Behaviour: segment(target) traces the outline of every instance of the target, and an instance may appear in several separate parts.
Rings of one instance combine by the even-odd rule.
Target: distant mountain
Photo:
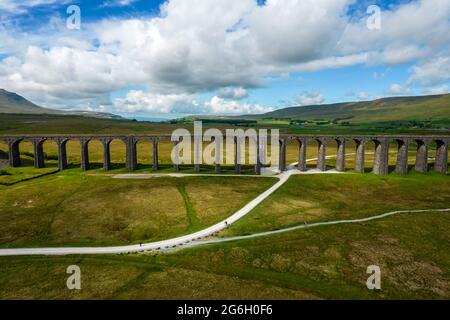
[[[442,95],[384,98],[372,101],[348,102],[332,104],[290,107],[259,115],[247,115],[238,117],[242,119],[283,119],[302,120],[325,121],[346,121],[356,123],[409,120],[450,120],[450,94],[444,94]]]
[[[45,114],[68,115],[73,115],[91,117],[97,118],[114,119],[121,119],[122,117],[113,114],[107,113],[98,112],[82,111],[67,111],[45,108],[44,108],[33,103],[21,96],[15,93],[0,89],[0,113],[19,114]]]

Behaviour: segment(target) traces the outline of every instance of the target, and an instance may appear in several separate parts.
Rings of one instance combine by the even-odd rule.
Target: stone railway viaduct
[[[450,136],[333,136],[317,135],[313,136],[280,136],[279,170],[286,171],[286,148],[288,141],[293,140],[297,141],[299,146],[298,167],[299,171],[306,171],[306,150],[308,141],[318,141],[318,153],[317,168],[322,171],[326,171],[326,154],[327,144],[332,141],[337,142],[337,150],[336,171],[345,171],[346,143],[352,140],[356,145],[355,170],[359,172],[364,172],[364,164],[365,146],[367,142],[373,141],[375,146],[374,154],[373,173],[380,175],[388,174],[389,145],[393,142],[397,143],[398,149],[395,172],[399,174],[406,174],[408,170],[408,151],[410,143],[414,142],[417,146],[415,169],[418,172],[424,173],[428,171],[428,151],[431,144],[436,145],[436,157],[433,170],[446,175],[448,166],[448,148],[450,141]],[[88,148],[90,140],[98,140],[104,145],[104,152],[103,169],[111,170],[110,143],[117,139],[122,140],[126,146],[126,168],[130,171],[137,169],[137,151],[136,144],[140,141],[151,141],[153,145],[153,169],[158,171],[158,142],[163,141],[171,141],[171,136],[129,135],[9,135],[0,137],[9,147],[9,160],[11,167],[17,167],[21,165],[19,147],[20,141],[30,141],[34,147],[34,167],[39,168],[44,167],[44,158],[43,145],[45,141],[50,140],[55,141],[58,147],[58,165],[60,170],[64,170],[68,166],[66,147],[67,142],[71,140],[79,141],[81,149],[81,170],[89,170],[89,159]],[[236,157],[235,169],[237,174],[241,172],[240,157]],[[255,167],[255,173],[260,175],[261,165],[259,159]],[[235,146],[237,151],[239,145],[243,142],[242,139],[235,139]],[[216,171],[220,171],[220,163],[216,163]],[[195,169],[200,171],[200,165],[196,164]],[[179,170],[179,166],[175,164],[175,170]],[[175,146],[179,143],[174,141]]]

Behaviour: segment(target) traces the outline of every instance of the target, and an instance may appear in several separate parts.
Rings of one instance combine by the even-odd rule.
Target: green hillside
[[[384,98],[372,101],[340,103],[335,104],[294,107],[287,108],[264,114],[255,116],[245,116],[246,119],[285,119],[323,121],[328,121],[358,123],[384,122],[393,121],[425,121],[450,120],[450,94],[441,95],[410,97],[402,97]]]
[[[3,89],[0,89],[0,113],[33,113],[31,114],[40,113],[52,113],[50,114],[61,113],[60,111],[42,108],[19,95],[15,93],[7,91]]]
[[[121,117],[113,114],[107,113],[98,112],[80,111],[69,111],[52,109],[44,108],[33,103],[21,96],[15,93],[0,89],[0,114],[15,114],[58,115],[83,116],[88,117],[98,118],[115,119],[120,119]]]

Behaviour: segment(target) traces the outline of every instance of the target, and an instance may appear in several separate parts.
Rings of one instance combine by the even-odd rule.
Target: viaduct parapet
[[[389,145],[394,142],[397,146],[397,154],[395,172],[399,174],[406,174],[408,170],[408,157],[409,145],[414,142],[417,147],[415,157],[415,171],[423,173],[429,171],[428,158],[429,148],[432,146],[436,148],[436,155],[433,170],[443,174],[447,174],[448,164],[448,148],[450,141],[450,136],[388,136],[384,135],[360,136],[303,135],[299,136],[290,135],[280,137],[279,167],[280,171],[286,171],[286,146],[289,141],[296,141],[298,145],[298,170],[306,172],[307,152],[307,144],[311,141],[316,141],[318,146],[317,170],[326,171],[327,146],[333,141],[337,145],[336,171],[345,171],[346,145],[350,141],[355,143],[355,164],[354,169],[359,172],[364,172],[365,154],[366,144],[371,141],[374,143],[374,152],[373,173],[380,175],[387,175],[389,167]],[[126,147],[126,168],[130,171],[136,170],[138,165],[136,144],[140,141],[150,141],[153,146],[153,169],[158,171],[158,142],[163,141],[171,141],[171,136],[131,135],[2,135],[0,139],[8,145],[9,162],[11,167],[19,167],[21,163],[19,146],[22,141],[27,141],[32,143],[34,147],[34,167],[39,168],[45,167],[43,145],[45,141],[50,140],[56,142],[58,149],[58,166],[60,170],[66,169],[68,165],[66,146],[68,141],[76,141],[80,142],[81,170],[88,170],[90,166],[89,159],[89,142],[95,140],[100,141],[104,147],[103,170],[111,170],[110,144],[114,140],[120,140],[124,142]],[[236,173],[241,173],[240,139],[235,139],[235,167]],[[261,164],[259,158],[260,152],[255,152],[258,156],[254,170],[258,175],[261,171]],[[221,171],[221,164],[219,159],[215,165],[216,171]],[[201,170],[198,163],[194,165],[196,171]],[[194,153],[202,152],[201,148],[195,148]],[[179,164],[174,164],[175,171],[179,169]],[[174,142],[176,149],[179,142]],[[259,143],[256,149],[260,151]]]

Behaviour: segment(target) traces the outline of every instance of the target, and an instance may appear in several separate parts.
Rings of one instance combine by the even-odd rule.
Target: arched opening
[[[103,169],[104,163],[103,164],[104,156],[104,150],[103,143],[97,139],[93,139],[88,142],[88,154],[89,166],[89,170],[98,170]]]
[[[119,139],[113,139],[110,143],[110,149],[111,165],[112,169],[123,169],[126,165],[126,148],[127,148],[126,144],[123,140]]]
[[[158,142],[158,157],[161,170],[162,169],[168,168],[172,168],[173,166],[171,155],[174,144],[172,141],[168,140],[163,140]]]
[[[319,147],[319,142],[315,139],[308,139],[306,143],[306,161],[305,159],[306,165],[306,170],[315,169],[317,168],[318,151]]]
[[[345,160],[344,162],[345,170],[354,170],[356,165],[356,159],[357,143],[358,142],[353,139],[346,139],[345,144]]]
[[[16,142],[18,144],[20,156],[20,165],[26,167],[33,167],[34,165],[34,146],[32,142],[27,140],[20,140]]]
[[[372,140],[367,140],[364,144],[364,150],[363,148],[364,153],[363,160],[364,166],[363,164],[364,171],[362,172],[372,172],[373,170],[374,161],[375,155],[375,150],[376,146],[374,141]]]
[[[67,140],[66,145],[66,154],[67,158],[68,168],[79,168],[81,163],[81,149],[80,142],[76,140]]]
[[[58,146],[56,142],[52,140],[46,139],[48,140],[43,141],[43,152],[45,167],[58,167]]]
[[[140,169],[144,169],[149,171],[153,169],[154,168],[153,164],[153,144],[151,140],[139,140],[136,145],[137,159],[138,165]],[[159,144],[158,146],[158,156],[159,154]]]
[[[9,148],[8,144],[4,141],[0,140],[0,170],[3,170],[9,167]]]
[[[286,150],[286,157],[287,165],[290,165],[294,163],[298,163],[299,161],[299,154],[300,142],[296,139],[290,139],[287,141]]]

